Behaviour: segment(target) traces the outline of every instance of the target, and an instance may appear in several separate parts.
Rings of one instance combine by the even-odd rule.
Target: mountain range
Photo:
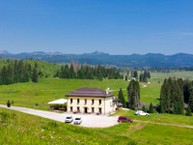
[[[156,53],[150,53],[142,55],[138,54],[124,55],[112,55],[107,53],[101,52],[96,51],[92,53],[76,54],[64,54],[60,52],[49,53],[43,52],[36,52],[26,53],[26,52],[15,54],[10,53],[4,50],[0,50],[0,57],[3,58],[25,59],[32,59],[45,61],[53,63],[69,63],[73,61],[76,61],[81,64],[87,63],[88,64],[94,65],[98,64],[105,65],[119,66],[138,67],[192,67],[193,65],[193,54],[179,53],[172,55],[167,55]]]

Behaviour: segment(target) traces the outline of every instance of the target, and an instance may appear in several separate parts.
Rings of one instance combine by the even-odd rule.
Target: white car
[[[74,120],[74,124],[81,124],[82,122],[82,121],[81,117],[76,117]]]
[[[149,113],[147,113],[141,110],[137,110],[135,113],[135,115],[144,116],[149,116]]]
[[[71,116],[67,116],[65,119],[65,123],[69,123],[73,122],[73,117]]]

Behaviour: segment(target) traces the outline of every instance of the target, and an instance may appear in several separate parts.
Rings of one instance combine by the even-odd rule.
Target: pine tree
[[[134,76],[133,77],[137,79],[138,79],[138,72],[136,71],[134,71]]]
[[[149,106],[149,111],[147,112],[152,113],[154,112],[153,105],[151,102]]]
[[[167,80],[165,78],[163,85],[161,86],[160,97],[160,111],[161,113],[165,113],[166,111],[166,84]]]
[[[75,73],[73,65],[71,64],[69,72],[69,78],[76,78],[76,73]]]
[[[140,82],[143,82],[144,78],[144,74],[142,73],[141,72],[139,79]]]
[[[184,102],[182,90],[179,85],[177,81],[175,80],[173,80],[173,88],[171,89],[175,90],[173,93],[174,96],[173,97],[174,101],[173,99],[174,105],[174,111],[172,111],[176,114],[183,114],[184,112]]]
[[[38,82],[38,64],[36,62],[33,70],[32,78],[32,82]]]
[[[147,112],[147,109],[145,105],[143,105],[142,110],[145,112]]]
[[[119,102],[123,104],[123,107],[126,107],[126,103],[125,100],[122,89],[120,88],[118,95],[118,98]]]
[[[191,83],[187,80],[186,79],[183,83],[183,92],[184,98],[184,102],[187,103],[189,102],[189,98],[190,94],[189,95],[190,91],[190,88],[192,88],[192,83]]]
[[[160,112],[162,113],[166,112],[166,113],[183,114],[184,106],[184,100],[182,90],[179,85],[177,80],[170,78],[167,80],[165,79],[163,84],[161,88],[160,97]]]
[[[7,73],[7,68],[4,66],[1,71],[1,83],[4,84],[8,84]]]
[[[188,103],[192,113],[193,111],[193,88],[190,88],[189,91],[190,96],[189,94],[189,96]]]
[[[186,116],[192,116],[192,112],[191,111],[190,105],[189,104],[186,110]]]
[[[7,67],[7,75],[6,73],[7,79],[7,84],[11,84],[15,81],[13,81],[14,76],[13,71],[13,67],[10,63]]]
[[[134,80],[131,80],[131,81],[127,89],[128,93],[128,103],[130,108],[133,109],[137,109],[139,107],[140,103],[140,89],[139,82]]]
[[[82,65],[79,71],[78,70],[77,78],[80,79],[85,79],[87,77],[85,75],[83,66]]]

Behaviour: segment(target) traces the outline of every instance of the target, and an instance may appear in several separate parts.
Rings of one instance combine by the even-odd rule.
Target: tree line
[[[163,84],[161,88],[160,97],[160,112],[163,113],[182,114],[184,114],[184,110],[186,107],[186,115],[191,115],[191,112],[193,112],[193,81],[186,80],[173,78],[167,78],[169,79],[165,79]]]
[[[117,68],[113,67],[112,68],[110,67],[108,68],[100,65],[96,66],[94,66],[82,65],[77,68],[74,67],[72,63],[69,67],[69,65],[62,66],[60,70],[56,73],[55,77],[63,78],[78,79],[96,79],[103,80],[103,78],[114,79],[122,79],[123,77],[120,73],[120,72]]]
[[[34,67],[33,69],[31,65],[31,64],[28,63],[23,61],[24,60],[15,60],[13,61],[9,61],[8,65],[7,66],[3,66],[1,70],[0,68],[0,84],[2,85],[6,85],[21,82],[27,82],[31,80],[34,82],[37,82],[38,80],[38,67],[37,62]]]
[[[132,79],[129,84],[127,88],[128,97],[128,101],[127,103],[123,94],[122,89],[119,90],[118,97],[118,101],[123,104],[121,105],[124,107],[129,108],[134,110],[141,109],[150,113],[152,113],[154,109],[157,109],[157,111],[161,113],[180,114],[184,114],[188,116],[191,116],[193,111],[193,81],[185,80],[181,79],[170,78],[166,79],[165,78],[163,85],[161,86],[160,97],[160,104],[155,108],[153,106],[151,102],[148,109],[148,111],[144,104],[140,103],[140,87],[139,83],[136,79]]]
[[[142,82],[147,82],[149,80],[146,80],[151,78],[151,76],[150,72],[146,71],[140,73],[139,81]]]
[[[127,88],[128,97],[126,98],[128,98],[128,102],[126,101],[124,96],[123,93],[122,89],[120,88],[118,95],[118,100],[121,104],[122,102],[122,106],[128,108],[136,110],[137,109],[140,107],[140,87],[139,83],[136,79],[132,79],[129,84]]]
[[[131,71],[130,74],[128,70],[125,77],[126,82],[128,79],[129,78],[131,78],[131,81],[134,77],[137,81],[138,80],[141,82],[147,82],[149,78],[150,80],[151,76],[150,72],[146,70],[142,71],[140,71],[140,75],[138,75],[138,71],[134,70],[135,71]]]
[[[37,82],[39,77],[43,77],[43,72],[39,69],[38,64],[38,62],[34,62],[34,64],[28,62],[23,60],[13,60],[7,59],[4,64],[5,65],[0,68],[0,85],[6,85],[21,82],[26,82],[30,81]],[[107,67],[99,65],[97,66],[81,65],[73,63],[69,66],[70,65],[65,65],[60,67],[60,70],[53,72],[53,76],[56,77],[62,78],[79,79],[96,79],[103,80],[103,78],[114,79],[122,79],[123,77],[121,74],[121,70],[120,70],[115,67]]]

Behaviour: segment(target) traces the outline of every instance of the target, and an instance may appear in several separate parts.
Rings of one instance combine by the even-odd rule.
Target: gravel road
[[[11,106],[9,109],[6,105],[0,105],[1,108],[7,108],[5,109],[15,110],[21,112],[38,116],[61,122],[64,122],[65,117],[71,115],[69,116],[73,116],[73,118],[77,117],[81,117],[82,118],[82,122],[80,126],[86,127],[97,128],[103,128],[113,126],[117,124],[117,116],[109,116],[101,115],[83,114],[75,114],[64,112],[66,113],[58,113],[47,111],[45,111],[33,109],[22,107]]]
[[[11,106],[9,109],[6,105],[0,105],[0,108],[4,108],[12,110],[15,110],[21,112],[38,116],[61,122],[64,122],[65,117],[68,116],[73,116],[73,118],[77,117],[81,117],[82,119],[82,124],[79,126],[94,128],[104,128],[113,126],[119,123],[117,122],[118,116],[109,116],[101,115],[83,114],[75,114],[64,112],[66,113],[58,113],[47,111],[45,111],[33,109],[22,107]],[[193,129],[193,126],[187,125],[174,124],[166,123],[162,123],[147,121],[138,120],[134,120],[134,122],[144,123],[151,124],[155,124],[168,126],[172,126],[184,128],[188,128]]]

